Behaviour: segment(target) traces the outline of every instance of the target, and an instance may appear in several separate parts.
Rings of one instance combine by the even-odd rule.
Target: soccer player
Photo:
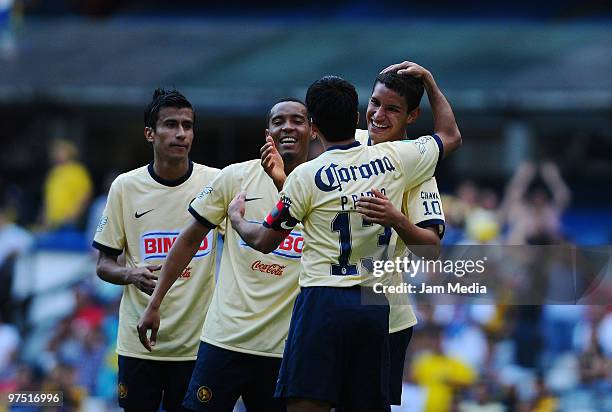
[[[257,250],[268,253],[276,248],[300,221],[304,226],[303,266],[299,279],[301,290],[295,304],[275,395],[287,399],[289,411],[326,411],[334,404],[350,411],[382,411],[388,409],[388,301],[365,288],[363,292],[380,305],[361,305],[361,287],[366,280],[373,260],[380,260],[389,240],[387,230],[362,219],[357,213],[356,203],[362,194],[372,195],[372,187],[383,193],[397,206],[406,188],[414,187],[432,176],[444,146],[458,146],[456,137],[424,136],[413,142],[390,142],[371,147],[363,147],[354,138],[358,115],[358,98],[354,87],[343,79],[329,75],[313,83],[308,90],[306,100],[311,117],[313,131],[319,135],[326,152],[317,158],[299,166],[287,177],[280,200],[262,225],[245,219],[246,192],[237,194],[228,211],[232,226],[246,243]]]
[[[434,131],[437,135],[458,136],[459,131],[450,106],[437,86],[431,73],[415,63],[408,61],[387,67],[376,78],[366,112],[367,130],[357,130],[356,139],[363,144],[372,144],[407,139],[407,127],[416,121],[420,113],[419,105],[425,88],[428,96],[434,117]],[[359,209],[368,220],[386,227],[391,227],[400,235],[395,244],[394,257],[404,257],[407,251],[405,245],[410,245],[414,252],[420,257],[435,258],[439,255],[439,246],[445,227],[443,209],[435,177],[432,178],[411,190],[404,195],[401,212],[383,196],[365,197],[358,202]],[[405,296],[390,296],[389,330],[390,358],[390,399],[392,405],[400,405],[403,382],[403,374],[406,351],[412,336],[413,327],[418,322],[413,310]],[[402,281],[401,274],[393,274],[395,281]],[[403,228],[410,228],[409,232]],[[414,245],[428,245],[423,247]]]
[[[229,225],[226,232],[217,285],[204,325],[195,369],[183,404],[192,410],[231,412],[237,399],[241,394],[247,410],[271,412],[285,410],[282,401],[273,397],[293,305],[298,292],[298,277],[301,255],[304,242],[300,227],[295,227],[268,256],[249,247]],[[267,213],[274,205],[278,192],[272,180],[262,168],[260,159],[226,166],[209,186],[204,189],[189,209],[194,218],[177,239],[163,267],[154,293],[138,327],[142,343],[149,348],[148,329],[153,330],[150,339],[154,341],[160,318],[159,307],[167,291],[197,248],[199,240],[209,231],[225,221],[229,204],[237,193],[244,191],[248,194],[246,216],[251,221],[261,224]],[[269,112],[266,136],[276,144],[284,162],[284,173],[289,174],[298,165],[306,161],[309,143],[313,138],[308,114],[304,103],[294,99],[284,99],[274,105]]]
[[[119,405],[126,410],[141,411],[157,411],[163,397],[163,409],[169,411],[183,410],[181,403],[194,367],[200,332],[212,295],[214,284],[216,233],[212,232],[199,238],[196,247],[160,309],[164,314],[164,327],[159,336],[159,344],[152,353],[144,349],[139,341],[136,325],[156,285],[155,271],[159,270],[180,230],[188,224],[191,218],[186,209],[190,201],[216,177],[220,170],[191,162],[189,154],[194,137],[194,111],[189,101],[176,90],[157,89],[145,112],[144,136],[153,147],[153,163],[120,175],[112,183],[104,212],[96,231],[93,246],[99,250],[97,273],[100,278],[108,282],[124,286],[119,315],[119,326],[117,347],[119,368]],[[123,252],[125,256],[125,267],[116,261]]]

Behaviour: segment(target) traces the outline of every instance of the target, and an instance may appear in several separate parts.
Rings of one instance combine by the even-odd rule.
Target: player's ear
[[[406,124],[411,124],[415,122],[419,116],[421,112],[421,111],[420,107],[417,107],[409,113],[407,118],[406,120]]]
[[[154,139],[154,132],[153,128],[147,126],[147,127],[144,128],[144,134],[145,138],[148,142],[153,143]]]
[[[359,122],[360,116],[359,112],[357,112],[357,121],[356,123],[357,127],[359,126]]]

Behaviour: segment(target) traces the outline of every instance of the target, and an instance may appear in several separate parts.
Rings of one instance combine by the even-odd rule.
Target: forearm
[[[421,228],[411,223],[406,216],[402,215],[402,216],[393,220],[397,223],[394,223],[393,228],[402,240],[414,253],[423,258],[428,259],[437,259],[440,254],[440,239],[437,233],[432,228]]]
[[[238,220],[232,221],[232,224],[243,240],[252,248],[266,254],[271,252],[276,249],[285,236],[284,236],[277,242],[275,242],[275,238],[268,236],[268,232],[274,230],[268,229],[261,224],[249,222],[243,219]]]
[[[447,156],[461,146],[462,140],[461,136],[454,114],[450,105],[446,98],[437,85],[431,73],[427,73],[423,78],[423,83],[428,97],[434,120],[434,132],[439,136],[443,143],[444,147],[444,155]]]
[[[166,259],[163,264],[156,286],[150,301],[148,305],[156,309],[160,307],[163,299],[170,288],[178,278],[182,272],[189,263],[198,249],[203,237],[207,235],[208,229],[204,229],[199,223],[195,222],[182,231],[172,246]]]
[[[99,278],[109,283],[120,285],[126,285],[131,284],[129,270],[124,266],[118,264],[116,259],[119,257],[111,257],[106,255],[100,254],[96,269],[96,272]]]

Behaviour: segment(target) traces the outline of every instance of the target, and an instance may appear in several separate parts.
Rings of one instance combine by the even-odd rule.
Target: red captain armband
[[[264,227],[279,231],[284,231],[288,233],[297,225],[298,221],[291,216],[289,212],[289,209],[291,205],[291,200],[283,196],[276,205],[263,222]]]

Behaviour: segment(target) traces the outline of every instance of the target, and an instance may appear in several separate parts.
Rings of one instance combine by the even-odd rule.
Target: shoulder
[[[143,180],[150,177],[147,167],[149,166],[143,166],[120,174],[119,174],[112,183],[111,188],[116,190],[121,188],[137,186],[141,184]]]
[[[231,164],[221,169],[219,173],[225,177],[230,176],[233,178],[239,178],[240,176],[249,175],[263,170],[260,164],[260,159],[254,159],[248,161],[236,163]]]
[[[368,145],[369,137],[368,131],[363,129],[357,129],[355,133],[355,140],[359,142],[363,145]]]
[[[199,177],[204,179],[209,180],[217,176],[221,171],[221,169],[216,168],[197,163],[193,162],[193,174]]]

